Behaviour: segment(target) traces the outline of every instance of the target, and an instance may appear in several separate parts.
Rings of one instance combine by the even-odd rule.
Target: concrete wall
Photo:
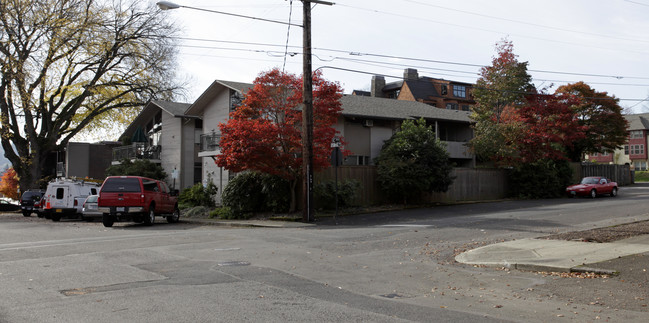
[[[182,182],[186,172],[193,172],[193,168],[184,168],[181,160],[182,126],[182,119],[180,119],[163,112],[162,117],[162,127],[160,139],[161,153],[160,152],[161,165],[162,167],[168,175],[167,181],[171,187],[175,187],[177,189],[181,189],[188,187]],[[175,170],[178,177],[174,182],[172,175]]]
[[[226,88],[222,88],[211,103],[203,110],[203,133],[208,134],[213,132],[219,133],[218,123],[226,123],[229,117],[230,97],[230,89]],[[229,172],[221,168],[216,165],[212,156],[215,156],[221,152],[217,150],[211,156],[203,157],[201,162],[202,164],[202,180],[205,185],[209,179],[217,186],[218,192],[215,199],[218,205],[221,201],[221,195],[228,182]]]
[[[65,158],[66,174],[69,177],[89,178],[101,180],[105,178],[105,171],[111,165],[112,157],[112,149],[120,145],[120,143],[82,143],[71,142],[67,145]]]

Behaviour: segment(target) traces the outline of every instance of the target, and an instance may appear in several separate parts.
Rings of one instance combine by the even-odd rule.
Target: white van
[[[44,209],[45,217],[50,218],[54,221],[60,221],[61,217],[78,218],[83,219],[82,206],[86,197],[90,195],[97,195],[99,191],[99,183],[87,182],[83,180],[63,178],[58,178],[49,183],[43,198],[44,203],[42,203]]]

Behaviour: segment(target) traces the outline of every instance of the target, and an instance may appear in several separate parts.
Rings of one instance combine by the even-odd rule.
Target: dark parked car
[[[22,212],[25,217],[30,217],[31,213],[35,213],[40,216],[40,212],[38,207],[42,198],[44,194],[44,190],[29,190],[24,192],[21,198],[20,203],[20,208]]]
[[[607,194],[613,197],[617,196],[618,191],[618,187],[617,183],[610,180],[604,177],[599,177],[596,176],[592,177],[584,177],[580,184],[573,185],[566,187],[566,192],[570,197],[579,196],[589,196],[593,198],[599,195]]]
[[[3,199],[4,200],[0,200],[0,211],[15,211],[20,210],[20,205],[14,204],[8,201]]]

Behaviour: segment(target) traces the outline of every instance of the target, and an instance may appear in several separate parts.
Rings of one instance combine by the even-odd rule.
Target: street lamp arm
[[[250,19],[287,25],[299,27],[303,27],[302,25],[289,23],[280,21],[261,18],[231,13],[213,10],[195,7],[180,5],[167,1],[160,1],[156,3],[161,10],[169,10],[173,9],[184,8],[207,12],[220,14]]]

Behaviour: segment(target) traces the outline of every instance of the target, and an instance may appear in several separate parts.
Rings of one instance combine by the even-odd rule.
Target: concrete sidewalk
[[[620,257],[649,252],[649,235],[642,235],[609,243],[582,242],[559,240],[531,239],[515,240],[486,246],[468,251],[456,256],[456,261],[467,264],[501,267],[524,270],[564,272],[592,272],[611,273],[611,270],[606,270],[584,266]]]

